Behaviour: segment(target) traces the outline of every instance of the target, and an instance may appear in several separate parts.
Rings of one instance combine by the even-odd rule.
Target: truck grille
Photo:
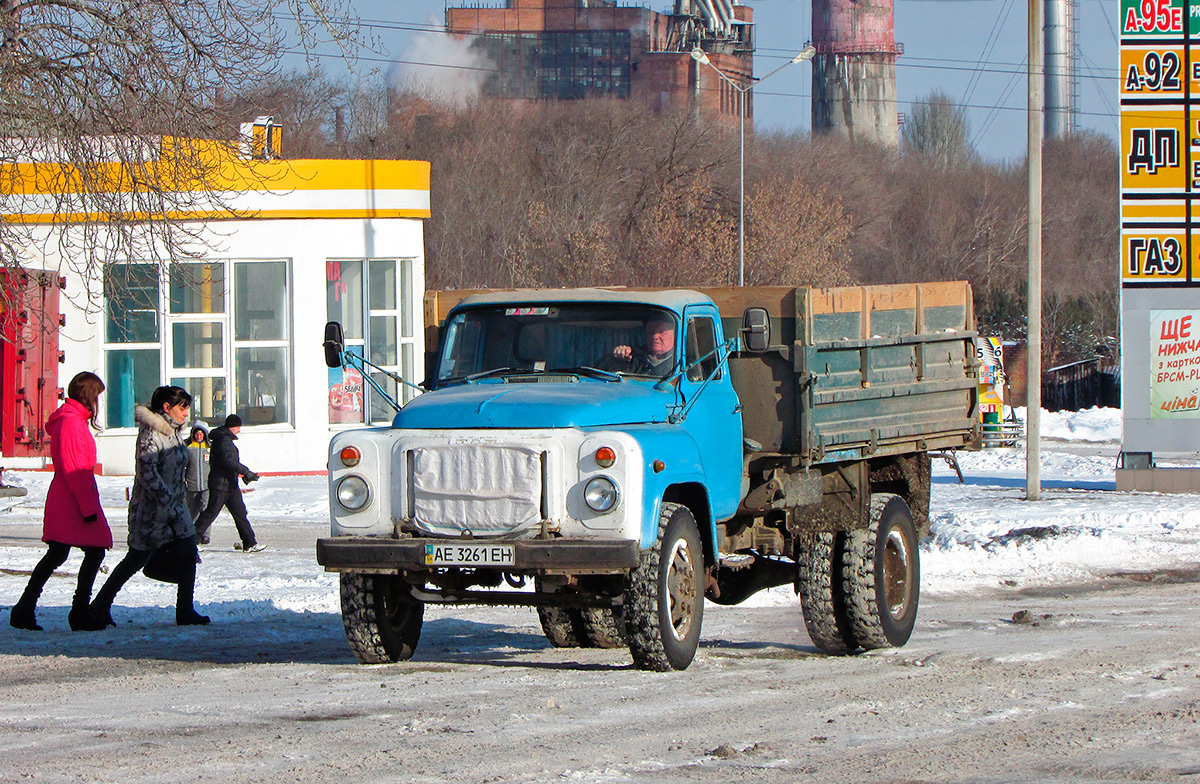
[[[415,448],[409,452],[409,516],[420,529],[428,533],[457,536],[467,529],[477,535],[499,535],[515,532],[538,524],[543,516],[543,482],[545,454],[542,450],[518,446],[465,445]]]

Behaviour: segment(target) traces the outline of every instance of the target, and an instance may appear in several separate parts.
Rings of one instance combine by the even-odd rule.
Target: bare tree
[[[935,89],[926,97],[913,102],[911,112],[904,125],[902,135],[906,149],[918,153],[941,167],[949,167],[969,162],[975,156],[971,146],[965,109],[952,98],[940,90]]]
[[[827,197],[821,190],[810,186],[796,173],[774,171],[755,183],[746,205],[747,229],[747,281],[748,285],[833,286],[850,284],[854,281],[849,241],[852,232],[850,221],[840,203]]]
[[[348,18],[349,0],[140,0],[134,3],[99,0],[0,0],[0,213],[33,215],[62,227],[56,238],[63,258],[87,280],[97,280],[105,264],[133,259],[162,261],[197,253],[197,234],[172,217],[201,205],[219,210],[224,206],[213,188],[217,167],[206,139],[231,141],[235,128],[220,100],[275,71],[286,39],[280,19],[289,17],[305,48],[331,40],[349,53],[361,40],[353,23],[331,21]],[[0,256],[6,266],[26,265],[44,235],[24,221],[0,221]],[[37,193],[26,193],[34,179]]]

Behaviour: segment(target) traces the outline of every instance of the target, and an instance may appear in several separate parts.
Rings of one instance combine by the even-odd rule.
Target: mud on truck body
[[[736,605],[763,588],[791,584],[798,593],[808,634],[817,647],[831,654],[906,644],[912,631],[919,601],[919,541],[929,527],[930,451],[970,446],[977,436],[972,300],[968,283],[947,283],[826,289],[771,287],[694,290],[589,289],[427,293],[427,390],[398,411],[391,427],[345,430],[331,440],[329,472],[332,535],[317,544],[318,562],[339,574],[342,611],[348,642],[361,662],[403,661],[415,652],[426,603],[533,605],[548,640],[558,647],[628,647],[636,667],[654,670],[684,669],[697,651],[705,601]],[[648,324],[673,327],[673,352],[664,365],[648,361]],[[338,326],[331,324],[325,352],[331,365],[355,359],[341,349]],[[633,350],[624,364],[613,357],[617,345]]]

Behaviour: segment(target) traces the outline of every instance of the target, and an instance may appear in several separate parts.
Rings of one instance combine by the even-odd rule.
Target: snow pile
[[[1040,424],[1041,436],[1043,440],[1075,441],[1094,443],[1118,443],[1122,437],[1122,419],[1120,409],[1094,407],[1080,412],[1050,412],[1042,410]],[[1015,409],[1015,416],[1022,422],[1027,422],[1027,409],[1022,407]]]

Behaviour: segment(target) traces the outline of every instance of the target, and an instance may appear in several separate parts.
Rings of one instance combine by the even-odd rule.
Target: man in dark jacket
[[[208,530],[223,507],[228,510],[235,522],[241,541],[241,551],[248,553],[255,553],[264,550],[265,546],[257,543],[237,481],[239,475],[247,483],[258,480],[259,476],[240,462],[239,451],[235,443],[243,421],[234,413],[226,418],[223,426],[214,429],[210,434],[211,452],[210,471],[208,480],[209,498],[207,506],[196,520],[195,525],[198,542],[205,545],[210,541]]]

